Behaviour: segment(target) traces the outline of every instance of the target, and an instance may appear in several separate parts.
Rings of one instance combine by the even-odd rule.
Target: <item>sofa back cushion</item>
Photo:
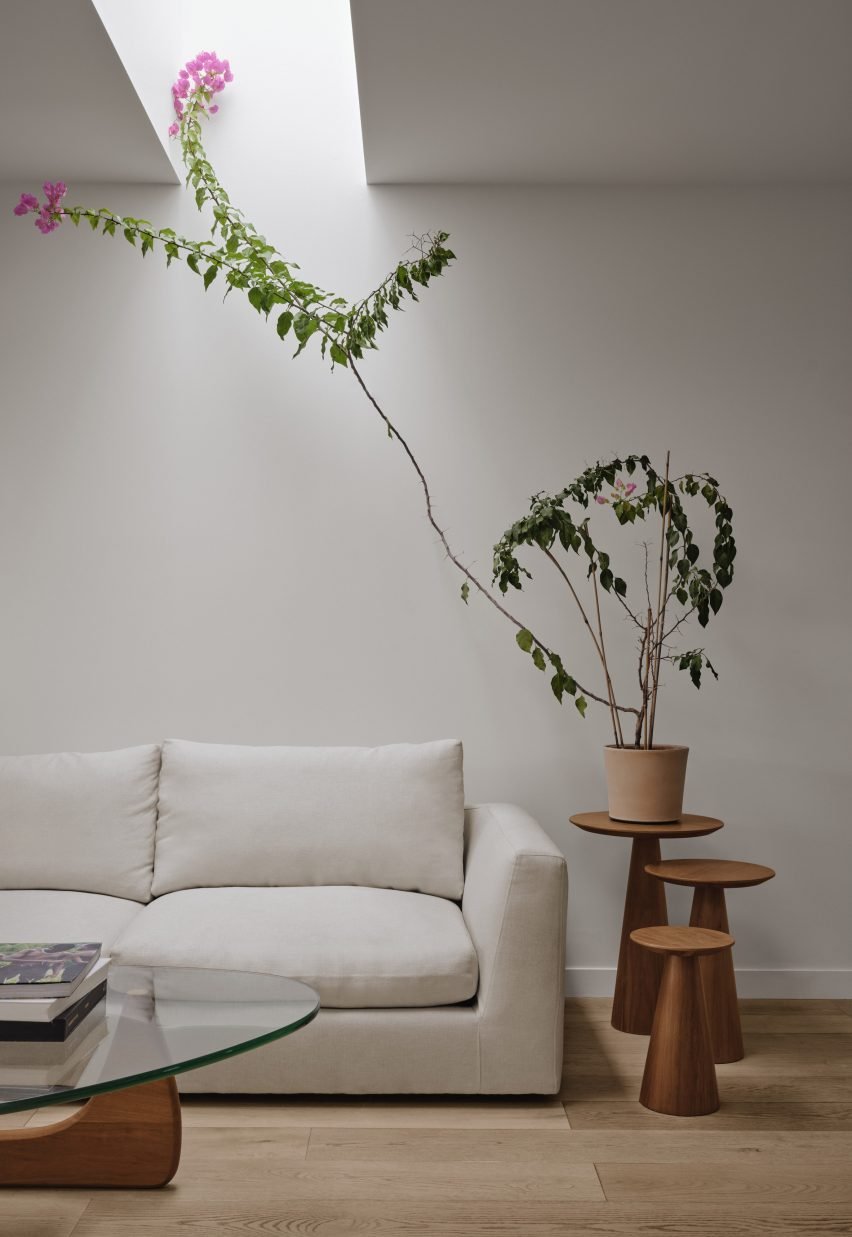
[[[0,757],[0,888],[59,889],[103,894],[144,902],[151,897],[160,748],[153,744],[106,752]]]
[[[464,806],[461,742],[449,741],[368,748],[340,747],[250,747],[167,740],[163,748],[153,892],[158,895],[193,887],[356,885],[422,892],[455,899],[462,895]]]

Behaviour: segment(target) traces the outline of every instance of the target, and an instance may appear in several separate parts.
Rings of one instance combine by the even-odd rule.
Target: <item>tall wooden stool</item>
[[[751,863],[711,859],[673,859],[646,865],[645,872],[668,883],[695,887],[689,925],[727,933],[729,929],[724,889],[753,886],[771,879],[776,874],[771,868]],[[743,1059],[744,1050],[732,954],[729,950],[701,957],[700,968],[715,1063],[726,1063]]]
[[[701,979],[698,966],[699,958],[730,950],[735,941],[727,933],[687,926],[662,926],[636,929],[630,938],[638,946],[666,958],[646,1061],[640,1095],[642,1105],[654,1111],[679,1116],[698,1116],[716,1111],[720,1105]]]

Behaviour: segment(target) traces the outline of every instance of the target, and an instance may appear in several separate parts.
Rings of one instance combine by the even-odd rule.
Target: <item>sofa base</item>
[[[323,1010],[313,1022],[292,1035],[221,1062],[179,1075],[178,1082],[182,1094],[230,1093],[280,1095],[309,1094],[365,1095],[434,1094],[461,1095],[486,1094],[555,1094],[560,1083],[552,1068],[546,1072],[533,1061],[519,1063],[491,1078],[483,1077],[480,1047],[480,1010],[474,1005],[420,1009]]]

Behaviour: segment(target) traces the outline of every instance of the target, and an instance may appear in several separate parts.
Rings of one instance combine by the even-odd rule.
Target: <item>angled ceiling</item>
[[[852,181],[852,2],[848,0],[427,0],[351,0],[367,177],[370,182],[669,183],[818,183]]]
[[[0,7],[0,111],[5,119],[0,132],[0,179],[28,190],[45,178],[70,182],[92,181],[174,183],[178,180],[164,143],[154,127],[91,0],[2,0]]]

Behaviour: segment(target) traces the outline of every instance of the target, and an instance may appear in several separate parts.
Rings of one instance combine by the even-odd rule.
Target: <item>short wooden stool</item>
[[[727,933],[687,926],[662,926],[636,929],[630,937],[637,946],[665,956],[665,965],[651,1033],[639,1101],[650,1110],[677,1116],[698,1116],[716,1111],[720,1103],[698,960],[731,949],[735,941]]]
[[[776,874],[771,868],[752,863],[712,859],[673,859],[646,865],[645,872],[665,882],[695,887],[689,925],[727,933],[729,929],[724,889],[753,886],[771,879]],[[702,957],[700,967],[715,1063],[725,1063],[740,1060],[745,1055],[739,1012],[733,959],[730,950]]]

